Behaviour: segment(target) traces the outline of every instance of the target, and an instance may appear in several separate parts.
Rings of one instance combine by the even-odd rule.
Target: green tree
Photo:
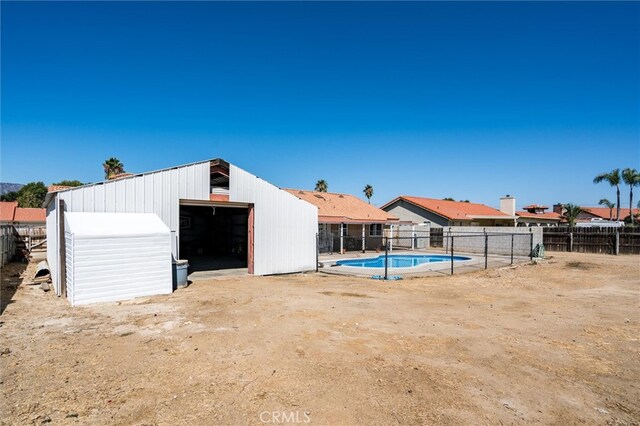
[[[567,221],[568,222],[570,227],[574,227],[575,226],[575,222],[578,216],[582,211],[580,207],[576,205],[570,203],[564,205],[565,212],[564,213],[564,217]]]
[[[105,179],[108,179],[115,175],[117,175],[125,172],[124,166],[122,162],[115,157],[111,157],[103,163],[103,167],[105,174]]]
[[[613,217],[613,209],[615,206],[615,204],[605,198],[604,198],[599,201],[599,205],[603,205],[609,208],[610,210],[610,215],[609,220],[611,221]]]
[[[622,179],[625,184],[629,185],[629,215],[630,221],[632,225],[634,224],[633,203],[633,187],[640,185],[640,175],[636,169],[632,168],[627,168],[622,171]]]
[[[325,180],[321,179],[317,181],[315,187],[315,191],[320,192],[327,192],[328,190],[328,184]]]
[[[447,197],[442,199],[445,201],[455,201],[454,199],[450,197]]]
[[[43,182],[30,182],[21,188],[17,193],[16,199],[18,202],[19,207],[28,208],[41,208],[47,193],[47,188]]]
[[[617,211],[616,220],[620,220],[620,192],[619,185],[621,181],[621,178],[619,169],[615,169],[610,172],[597,175],[592,182],[597,183],[605,182],[609,183],[612,187],[616,186],[617,206]]]
[[[84,185],[85,184],[77,180],[63,180],[61,181],[56,183],[52,183],[52,185],[66,186],[71,187],[75,187]]]
[[[363,192],[368,200],[368,201],[370,205],[370,200],[374,193],[373,187],[370,185],[368,184],[364,187]]]
[[[0,196],[0,201],[6,201],[11,202],[16,201],[18,196],[18,192],[16,191],[13,191],[9,192]]]

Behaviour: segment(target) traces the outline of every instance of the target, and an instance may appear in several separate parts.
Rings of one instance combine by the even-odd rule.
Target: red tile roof
[[[517,210],[516,215],[523,218],[535,218],[542,219],[557,220],[561,220],[561,215],[555,212],[536,213],[532,213],[527,211],[518,211]]]
[[[42,208],[24,208],[18,207],[18,202],[0,202],[0,221],[5,222],[27,222],[36,223],[40,222],[44,223],[46,220],[46,209]]]
[[[18,207],[15,212],[14,222],[40,222],[44,223],[46,220],[46,209],[42,208],[22,208]]]
[[[535,204],[530,204],[532,205],[524,206],[523,208],[524,210],[539,209],[548,209],[549,207],[547,206]]]
[[[379,223],[399,221],[398,218],[356,197],[352,195],[324,192],[308,191],[292,189],[284,189],[289,193],[318,207],[319,223]]]
[[[609,220],[611,210],[607,207],[595,207],[579,206],[583,211],[597,217],[604,219]],[[629,216],[629,208],[621,207],[620,212],[620,220],[626,220]],[[616,215],[616,208],[614,208],[611,216],[615,221]],[[634,208],[633,210],[634,216],[640,213],[640,209]]]
[[[132,173],[128,173],[124,172],[126,173],[121,173],[109,176],[108,179],[109,180],[116,180],[125,178],[130,177],[135,175]]]
[[[513,219],[513,217],[491,207],[481,204],[466,202],[451,201],[410,196],[401,196],[382,206],[383,208],[401,199],[409,202],[417,206],[450,220],[470,220],[482,218]]]
[[[71,186],[57,185],[51,185],[49,186],[48,187],[48,193],[61,191],[73,188]]]
[[[0,201],[0,221],[5,222],[12,222],[15,215],[15,211],[19,203],[15,202]]]

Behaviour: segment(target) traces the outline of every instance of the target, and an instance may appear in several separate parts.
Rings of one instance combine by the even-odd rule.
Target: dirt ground
[[[0,316],[1,424],[274,424],[282,423],[339,424],[640,424],[640,269],[638,256],[621,256],[551,253],[551,258],[534,265],[523,265],[454,276],[412,279],[387,283],[368,279],[312,274],[266,277],[235,277],[196,283],[171,295],[139,299],[133,301],[71,308],[66,300],[23,282],[13,289],[21,265],[10,265],[3,270],[3,312]]]

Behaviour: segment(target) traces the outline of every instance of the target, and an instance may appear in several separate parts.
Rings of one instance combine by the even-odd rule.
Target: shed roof
[[[69,212],[64,214],[65,220],[65,231],[77,236],[94,237],[133,236],[170,234],[170,230],[155,213],[98,213],[76,212]]]
[[[203,163],[214,163],[217,165],[223,165],[229,168],[229,163],[220,158],[213,158],[215,159],[204,160],[172,167],[141,173],[126,176],[113,180],[109,180],[91,183],[75,187],[69,187],[65,189],[62,187],[50,187],[49,191],[46,195],[43,205],[43,207],[47,207],[54,198],[57,192],[63,192],[77,190],[77,189],[91,186],[112,184],[118,181],[151,174],[173,169],[177,169]],[[55,190],[55,193],[51,190]]]

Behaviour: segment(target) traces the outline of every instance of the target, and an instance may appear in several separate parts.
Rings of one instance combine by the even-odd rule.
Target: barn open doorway
[[[222,271],[244,273],[249,272],[250,255],[249,251],[251,207],[239,206],[222,206],[218,203],[202,205],[180,205],[180,212],[179,252],[180,258],[189,260],[189,273],[204,271]]]

